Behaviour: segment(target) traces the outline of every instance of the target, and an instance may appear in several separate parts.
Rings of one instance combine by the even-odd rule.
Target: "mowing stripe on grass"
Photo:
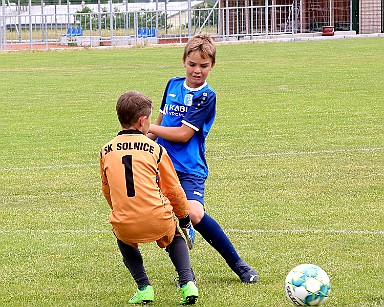
[[[291,229],[293,230],[285,229],[279,229],[275,230],[269,229],[253,229],[249,230],[235,229],[226,229],[225,232],[230,233],[262,233],[273,234],[280,233],[293,234],[297,233],[310,234],[326,234],[357,235],[375,235],[379,236],[384,235],[384,230],[331,230],[327,230],[305,229]],[[9,234],[26,233],[45,233],[49,234],[60,233],[111,233],[111,230],[99,230],[95,229],[85,230],[76,229],[72,230],[39,230],[27,229],[23,230],[19,229],[20,230],[0,230],[0,233],[4,234],[11,233]]]
[[[365,148],[343,149],[328,150],[308,151],[297,151],[276,153],[252,154],[245,155],[227,156],[213,156],[209,159],[238,159],[242,158],[265,157],[280,156],[299,155],[303,155],[328,154],[326,153],[332,154],[354,152],[364,152],[380,151],[384,149],[380,147],[375,148]],[[98,166],[98,163],[89,163],[85,164],[70,164],[66,165],[46,166],[36,166],[18,167],[14,167],[0,168],[0,171],[19,171],[28,170],[51,169],[74,168],[93,167]]]

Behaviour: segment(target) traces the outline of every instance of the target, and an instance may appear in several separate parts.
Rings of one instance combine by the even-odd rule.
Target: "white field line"
[[[100,165],[96,163],[89,163],[87,164],[72,164],[64,165],[44,166],[32,166],[20,167],[16,167],[0,168],[0,171],[16,171],[31,170],[50,169],[56,169],[71,168],[75,168],[92,167]]]
[[[366,151],[364,152],[380,151],[384,148],[379,147],[377,148],[364,148],[342,149],[329,150],[307,151],[296,151],[276,153],[247,154],[232,156],[213,156],[209,159],[238,159],[242,158],[265,157],[271,157],[286,156],[293,155],[291,156],[300,155],[305,155],[328,154],[356,152]],[[0,171],[19,171],[28,170],[51,169],[76,168],[90,167],[94,167],[100,165],[97,163],[88,163],[86,164],[72,164],[64,165],[42,166],[37,166],[15,167],[10,167],[0,168]]]
[[[269,229],[253,229],[249,230],[235,229],[226,229],[225,232],[230,233],[245,233],[250,234],[254,233],[263,234],[295,234],[299,233],[304,234],[316,234],[339,235],[369,235],[380,236],[384,235],[384,230],[331,230],[301,229],[281,229],[275,230]],[[98,229],[82,230],[77,229],[71,230],[46,230],[22,229],[17,230],[0,230],[0,234],[21,234],[25,233],[30,234],[34,233],[51,234],[57,234],[66,233],[73,234],[80,233],[78,234],[108,233],[112,233],[112,230],[96,230]]]
[[[297,229],[290,230],[286,229],[274,230],[267,230],[259,229],[249,230],[233,229],[229,229],[225,231],[227,232],[244,233],[279,233],[294,234],[299,233],[308,234],[335,234],[358,235],[384,235],[384,230],[375,230],[371,231],[367,230],[328,230],[323,230],[305,229],[301,230]]]
[[[263,157],[286,156],[293,155],[291,156],[300,155],[307,155],[326,154],[345,153],[363,151],[369,152],[376,151],[380,151],[384,149],[380,147],[376,148],[364,148],[342,149],[329,150],[307,151],[296,151],[277,153],[254,154],[247,154],[236,156],[224,156],[226,157],[221,156],[211,157],[213,159],[228,159],[235,158],[237,159],[242,158]]]

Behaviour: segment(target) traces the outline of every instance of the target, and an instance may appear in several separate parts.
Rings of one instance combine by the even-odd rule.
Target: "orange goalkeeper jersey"
[[[103,194],[112,210],[110,219],[115,235],[122,241],[126,243],[138,243],[155,241],[166,235],[171,235],[175,224],[172,210],[179,219],[185,217],[189,212],[189,207],[186,197],[167,152],[163,147],[136,130],[122,130],[115,138],[102,147],[100,154],[100,168]]]

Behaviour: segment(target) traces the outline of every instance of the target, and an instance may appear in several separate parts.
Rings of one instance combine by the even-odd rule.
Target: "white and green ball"
[[[321,268],[313,264],[301,264],[292,269],[288,274],[285,280],[285,290],[288,300],[297,306],[318,306],[324,303],[329,297],[331,290],[330,280],[326,272]]]

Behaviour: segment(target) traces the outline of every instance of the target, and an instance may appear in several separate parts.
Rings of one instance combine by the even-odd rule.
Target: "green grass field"
[[[285,299],[284,280],[286,275],[295,265],[311,262],[322,267],[330,277],[333,291],[325,306],[384,306],[384,200],[383,196],[384,38],[231,45],[218,45],[217,63],[208,80],[218,94],[217,118],[207,141],[207,157],[210,168],[206,194],[206,209],[223,227],[242,257],[259,271],[260,279],[256,285],[244,285],[210,246],[198,234],[195,248],[190,253],[200,292],[198,306],[293,306]],[[137,287],[123,264],[108,221],[109,208],[100,191],[98,153],[102,145],[115,136],[119,129],[114,107],[119,95],[128,90],[142,91],[154,100],[156,116],[165,84],[170,77],[183,75],[184,71],[181,61],[182,46],[171,47],[68,51],[0,53],[0,302],[0,306],[124,306]],[[166,253],[152,244],[141,245],[146,267],[156,292],[156,306],[177,306],[179,296],[176,292],[175,273]]]

